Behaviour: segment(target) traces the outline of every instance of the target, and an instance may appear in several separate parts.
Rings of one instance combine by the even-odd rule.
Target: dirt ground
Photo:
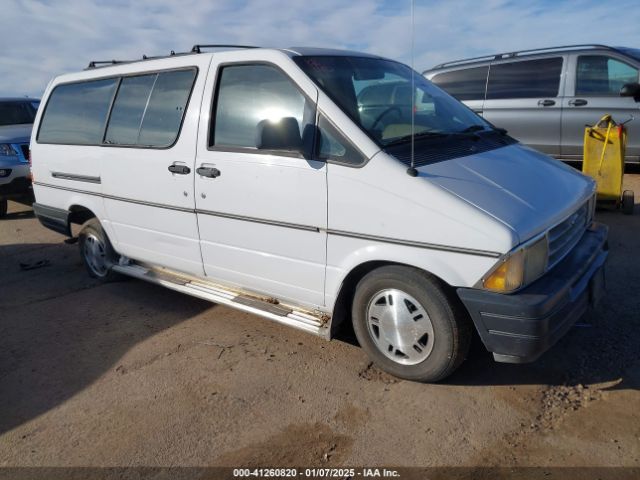
[[[256,317],[135,280],[99,285],[85,274],[76,245],[65,244],[63,237],[42,227],[27,206],[11,203],[8,218],[0,221],[0,467],[23,466],[357,466],[640,466],[640,204],[633,217],[612,211],[599,211],[596,219],[611,226],[606,298],[588,318],[591,324],[576,327],[536,363],[518,366],[496,363],[477,341],[461,369],[444,383],[427,385],[398,380],[374,368],[348,331],[331,343]],[[625,180],[640,199],[640,174]],[[49,263],[41,268],[23,271],[20,263],[32,265],[41,260]]]

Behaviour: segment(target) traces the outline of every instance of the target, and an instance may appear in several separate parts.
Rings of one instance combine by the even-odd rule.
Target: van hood
[[[33,124],[18,124],[14,125],[0,126],[0,143],[29,143]]]
[[[592,195],[595,189],[595,182],[571,167],[521,144],[515,144],[477,154],[439,162],[419,167],[420,176],[437,185],[487,213],[511,228],[522,243],[558,223],[570,214]]]

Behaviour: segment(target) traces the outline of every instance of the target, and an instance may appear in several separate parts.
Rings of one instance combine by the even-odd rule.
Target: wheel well
[[[412,268],[418,268],[403,263],[387,261],[370,261],[359,265],[349,272],[342,283],[342,285],[334,306],[331,327],[331,337],[333,337],[341,330],[346,320],[350,319],[352,302],[356,286],[361,279],[370,272],[383,266],[396,265],[404,266]],[[429,272],[425,271],[443,286],[447,290],[453,290],[450,285],[438,277]],[[454,294],[454,299],[458,296]]]
[[[346,320],[350,318],[352,302],[356,287],[359,281],[367,274],[373,270],[380,267],[394,264],[393,262],[379,261],[370,261],[359,265],[349,272],[343,281],[337,298],[334,306],[331,324],[331,337],[333,337],[340,331]]]
[[[70,214],[69,217],[69,222],[75,224],[81,225],[83,224],[92,218],[95,218],[96,216],[93,212],[85,207],[77,205],[72,205],[69,209]]]

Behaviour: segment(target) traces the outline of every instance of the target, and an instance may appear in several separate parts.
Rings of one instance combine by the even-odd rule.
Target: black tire
[[[630,190],[626,190],[623,192],[621,206],[623,214],[629,215],[633,214],[634,208],[634,192]]]
[[[8,202],[6,198],[0,198],[0,218],[2,218],[6,217],[8,209]]]
[[[118,262],[119,256],[113,248],[108,238],[97,219],[93,218],[85,223],[79,235],[79,244],[81,257],[86,268],[90,276],[104,282],[108,282],[116,280],[121,277],[118,273],[114,272],[111,267]]]
[[[471,320],[458,299],[439,280],[425,272],[414,268],[402,266],[385,266],[370,272],[357,285],[352,306],[352,320],[355,333],[361,346],[377,366],[395,376],[413,381],[432,382],[441,380],[453,373],[467,356],[472,336],[472,327]],[[431,324],[432,341],[429,351],[420,351],[417,344],[413,344],[417,353],[409,352],[418,359],[410,359],[398,356],[398,352],[382,348],[384,328],[377,330],[371,308],[392,308],[384,302],[380,303],[387,291],[391,292],[398,291],[408,296],[404,298],[397,296],[403,301],[397,303],[408,309],[410,319],[417,310],[411,310],[412,302],[406,303],[408,297],[413,297],[427,314],[427,319]],[[408,332],[407,328],[397,329],[399,339]],[[407,327],[414,330],[408,336],[416,336],[414,325],[409,322]],[[419,362],[411,364],[400,363],[410,360]],[[427,357],[423,360],[419,359],[426,352]],[[419,344],[426,347],[428,340]],[[387,322],[387,333],[390,326]],[[384,318],[397,318],[393,316]],[[378,298],[377,302],[372,304]]]

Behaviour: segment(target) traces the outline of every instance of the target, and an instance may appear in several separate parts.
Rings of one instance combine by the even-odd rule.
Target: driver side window
[[[638,70],[630,65],[610,57],[599,55],[583,55],[578,57],[575,94],[578,95],[601,95],[618,96],[622,86],[628,83],[634,83],[638,82]]]
[[[232,65],[223,67],[219,76],[213,121],[209,142],[209,146],[237,147],[255,149],[261,145],[261,139],[257,138],[266,124],[271,124],[270,132],[272,136],[284,135],[288,144],[302,144],[302,136],[307,126],[313,124],[315,108],[289,78],[275,66],[262,64]],[[297,136],[297,142],[290,138],[292,134]],[[283,124],[287,129],[279,129],[278,124]]]

